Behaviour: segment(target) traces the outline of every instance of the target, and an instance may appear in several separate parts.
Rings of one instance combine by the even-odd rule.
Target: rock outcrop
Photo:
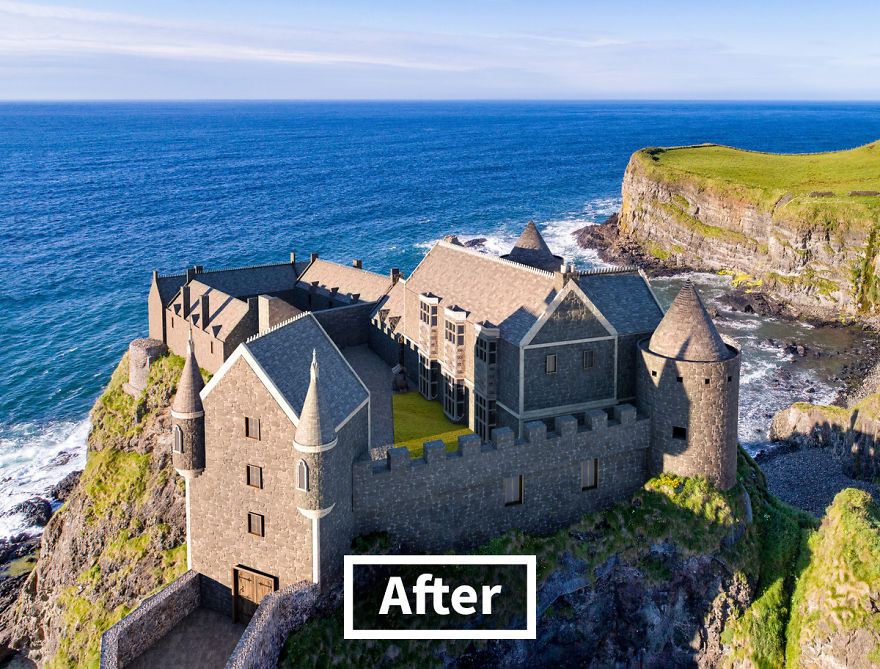
[[[0,642],[21,651],[44,667],[86,666],[96,663],[101,634],[149,595],[186,570],[184,494],[171,467],[169,405],[182,365],[182,359],[167,355],[154,363],[145,392],[136,400],[121,389],[127,378],[128,363],[124,357],[105,391],[93,407],[88,461],[78,481],[74,475],[58,490],[66,497],[65,505],[50,518],[43,533],[38,562],[24,581],[16,602],[0,614]]]
[[[831,319],[875,310],[877,303],[876,273],[878,222],[871,215],[871,208],[859,209],[859,196],[855,206],[832,199],[755,188],[721,178],[711,179],[665,164],[663,155],[676,149],[644,149],[633,154],[624,175],[617,245],[632,256],[634,247],[663,267],[734,272],[757,289],[790,306],[791,315]],[[698,147],[683,150],[700,151]]]

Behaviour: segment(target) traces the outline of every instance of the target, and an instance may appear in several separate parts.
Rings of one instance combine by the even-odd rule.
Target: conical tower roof
[[[203,413],[203,407],[200,396],[200,391],[205,387],[195,355],[191,332],[188,341],[184,367],[179,380],[175,397],[172,406],[172,412],[181,415]]]
[[[310,382],[299,418],[299,422],[294,439],[297,445],[308,447],[325,446],[334,442],[337,437],[329,405],[324,396],[319,381],[319,368],[314,349],[310,372]]]
[[[529,221],[510,253],[502,257],[509,260],[548,271],[558,270],[562,262],[562,258],[553,254],[546,243],[541,234],[533,222]]]
[[[735,355],[723,341],[716,328],[692,282],[688,279],[680,291],[650,339],[649,348],[652,352],[665,357],[696,362],[713,362],[727,359]]]

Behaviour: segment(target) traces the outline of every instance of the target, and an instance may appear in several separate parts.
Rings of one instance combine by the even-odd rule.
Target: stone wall
[[[375,308],[376,302],[368,302],[313,312],[315,317],[336,345],[341,348],[366,344],[369,338],[369,330],[371,329],[370,316]]]
[[[153,362],[167,352],[167,347],[161,340],[149,338],[134,339],[130,344],[128,349],[129,359],[129,374],[128,381],[124,383],[123,388],[130,395],[136,398],[146,389],[150,366]]]
[[[235,648],[226,665],[226,669],[275,669],[286,638],[295,630],[307,622],[316,610],[318,599],[318,587],[306,582],[300,582],[267,595],[260,604],[256,612]]]
[[[368,339],[370,349],[380,357],[389,367],[393,367],[401,362],[400,344],[396,340],[396,336],[390,332],[382,329],[381,324],[374,320],[370,325]]]
[[[156,642],[163,637],[183,619],[200,606],[200,575],[194,571],[188,571],[157,593],[146,599],[132,612],[105,632],[101,638],[100,669],[122,669]]]
[[[577,343],[561,343],[535,348],[526,348],[524,362],[525,392],[525,411],[545,410],[552,413],[553,408],[604,400],[610,404],[614,402],[615,354],[615,339],[611,339]],[[556,355],[557,370],[555,374],[546,374],[546,355]],[[586,349],[593,352],[594,366],[586,370],[583,366],[583,353]]]
[[[650,420],[638,416],[632,405],[615,406],[612,421],[604,410],[592,410],[583,415],[585,425],[580,427],[574,415],[555,419],[556,430],[548,434],[544,422],[526,423],[524,440],[517,440],[511,428],[495,428],[491,443],[481,444],[477,435],[460,436],[457,450],[448,454],[442,441],[426,443],[423,458],[411,460],[407,449],[391,448],[385,461],[356,463],[354,473],[354,502],[359,534],[375,531],[386,531],[407,550],[421,552],[471,547],[484,542],[511,528],[541,534],[552,532],[594,510],[632,494],[647,478]],[[503,497],[503,478],[523,476],[523,503],[506,507]],[[595,458],[599,461],[598,487],[586,491],[581,488],[581,463]]]

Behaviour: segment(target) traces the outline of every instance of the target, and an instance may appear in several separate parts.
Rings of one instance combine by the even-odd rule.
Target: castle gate
[[[233,622],[247,624],[254,614],[259,604],[264,597],[277,589],[277,578],[239,565],[233,569]]]

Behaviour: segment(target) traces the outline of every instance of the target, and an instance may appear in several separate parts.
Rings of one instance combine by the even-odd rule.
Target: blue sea
[[[715,142],[764,151],[801,152],[848,148],[880,138],[880,104],[735,103],[538,103],[422,102],[352,103],[294,102],[119,103],[0,103],[0,296],[3,350],[0,371],[0,513],[16,501],[38,493],[83,463],[88,411],[130,340],[147,333],[146,297],[151,269],[169,272],[197,263],[212,267],[286,260],[290,250],[344,262],[363,257],[365,267],[385,273],[393,265],[409,272],[433,240],[452,232],[466,239],[486,237],[485,249],[505,252],[527,220],[535,220],[555,250],[585,266],[598,260],[575,245],[571,231],[605,219],[619,207],[621,178],[631,152],[645,146]],[[784,362],[771,357],[750,371],[757,390],[761,376]],[[756,336],[758,324],[739,323],[730,327]],[[16,529],[14,520],[0,518],[0,535]],[[834,391],[832,369],[824,391]]]

